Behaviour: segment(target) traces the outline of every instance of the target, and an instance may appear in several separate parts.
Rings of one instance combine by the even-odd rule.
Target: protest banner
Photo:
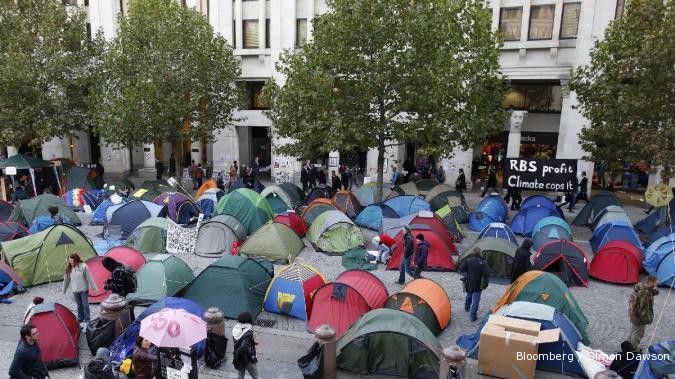
[[[504,160],[504,187],[508,187],[519,188],[525,190],[548,191],[560,191],[564,192],[568,191],[575,190],[575,185],[577,173],[577,160],[569,159],[536,160],[532,159],[515,159],[509,158]]]
[[[167,219],[167,230],[166,249],[168,253],[177,254],[189,254],[193,253],[196,241],[198,229],[203,219],[203,214],[200,214],[196,227],[192,228],[186,228],[177,224],[170,219]]]

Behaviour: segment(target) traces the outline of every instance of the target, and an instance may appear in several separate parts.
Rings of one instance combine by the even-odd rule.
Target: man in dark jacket
[[[338,191],[341,189],[342,183],[340,177],[337,176],[335,170],[331,170],[331,195],[333,195]]]
[[[41,358],[41,352],[38,344],[39,336],[37,328],[34,325],[28,324],[21,327],[20,332],[21,341],[19,342],[9,369],[9,375],[10,379],[43,379],[49,377],[48,371]]]
[[[531,252],[530,250],[534,242],[528,238],[523,241],[521,246],[516,250],[512,266],[511,275],[511,282],[513,283],[518,277],[527,272],[531,270],[532,266],[530,258],[531,256]]]
[[[414,274],[411,270],[410,266],[411,260],[414,254],[414,243],[410,228],[407,225],[403,227],[405,232],[403,240],[404,248],[404,255],[402,258],[400,265],[400,273],[398,283],[402,285],[405,283],[405,274],[407,273],[414,278]]]
[[[156,179],[159,180],[161,179],[164,171],[164,165],[162,161],[158,159],[157,159],[155,164],[156,172]]]
[[[303,187],[303,192],[307,193],[309,189],[313,187],[311,184],[312,168],[309,160],[307,160],[301,171],[301,180]]]
[[[497,181],[496,172],[494,168],[490,168],[489,171],[487,183],[481,195],[481,198],[485,196],[489,189],[491,189],[495,192],[497,192]]]
[[[477,321],[477,314],[482,290],[486,289],[489,279],[489,268],[487,264],[481,256],[481,252],[480,248],[474,248],[472,255],[463,263],[459,269],[460,274],[464,283],[466,293],[465,306],[465,311],[470,312],[470,321]]]
[[[326,167],[324,166],[320,166],[322,167],[318,167],[316,171],[317,171],[318,184],[320,185],[324,185],[324,187],[327,183],[326,172]]]
[[[431,245],[426,241],[424,235],[420,233],[416,236],[417,244],[417,252],[414,257],[414,262],[416,266],[413,277],[416,279],[421,277],[421,272],[426,269],[427,265],[428,251]]]
[[[588,180],[586,171],[582,171],[582,178],[579,184],[578,189],[578,194],[577,194],[575,199],[575,203],[579,201],[580,200],[584,200],[587,204],[589,200],[587,192],[588,184]]]
[[[631,324],[631,330],[629,340],[633,347],[639,349],[640,342],[644,335],[646,327],[653,322],[654,313],[653,308],[654,296],[658,294],[657,286],[658,280],[655,276],[649,275],[643,281],[634,286],[634,291],[629,300],[629,316]]]

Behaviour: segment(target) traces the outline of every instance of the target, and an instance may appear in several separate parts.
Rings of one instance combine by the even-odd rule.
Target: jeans
[[[629,337],[629,340],[635,349],[639,349],[639,345],[645,333],[645,330],[647,325],[641,324],[633,324],[631,321],[631,329]]]
[[[481,295],[481,291],[477,291],[473,292],[467,292],[465,302],[465,311],[470,311],[470,317],[471,321],[477,320],[477,313],[479,305]]]
[[[412,257],[413,256],[407,257],[409,258],[403,257],[402,259],[400,267],[400,273],[398,283],[402,285],[405,281],[405,273],[407,273],[412,277],[414,277],[414,274],[410,268],[410,264]]]
[[[258,375],[257,368],[256,364],[248,364],[244,369],[238,370],[238,374],[239,374],[238,378],[240,379],[244,379],[245,377],[245,372],[248,371],[249,375],[254,379],[258,379]]]
[[[73,294],[77,308],[77,318],[78,322],[90,322],[90,311],[88,301],[88,291],[84,291],[82,292],[74,292]]]

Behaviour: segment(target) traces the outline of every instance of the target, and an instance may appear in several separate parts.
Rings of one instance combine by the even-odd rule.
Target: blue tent
[[[650,234],[655,232],[661,226],[675,223],[673,216],[675,213],[675,199],[673,199],[668,207],[665,206],[654,209],[652,213],[643,219],[639,221],[636,225],[637,230],[644,234]]]
[[[360,204],[365,207],[375,203],[377,187],[364,185],[359,188],[355,193],[355,195],[359,201]]]
[[[11,267],[4,263],[5,262],[0,261],[0,299],[11,296],[16,292],[21,292],[25,284],[19,276]]]
[[[657,277],[660,285],[672,286],[675,278],[675,233],[670,233],[672,234],[659,238],[657,241],[653,242],[645,252],[642,264],[645,270],[649,273]]]
[[[653,379],[670,378],[675,371],[675,340],[666,340],[649,346],[646,353],[655,359],[645,359],[641,360],[634,377],[640,379]]]
[[[54,219],[50,216],[37,216],[33,221],[33,222],[28,230],[29,234],[35,234],[40,232],[46,229],[54,224]],[[68,224],[72,224],[70,220],[64,215],[60,215],[63,219],[64,223]]]
[[[382,228],[382,221],[383,217],[392,218],[397,218],[398,216],[394,210],[388,206],[383,204],[373,204],[364,208],[357,216],[354,223],[359,226],[378,231]]]
[[[547,226],[551,225],[555,225],[566,230],[569,235],[572,235],[572,230],[570,226],[564,219],[557,217],[553,216],[549,216],[542,219],[534,226],[533,231],[533,235],[545,228]]]
[[[532,238],[534,243],[532,249],[536,251],[537,250],[544,245],[549,242],[557,240],[563,240],[572,241],[573,239],[572,234],[566,229],[564,227],[557,224],[549,224],[542,227],[535,233],[534,233]]]
[[[91,218],[90,225],[103,225],[106,221],[106,212],[108,208],[112,206],[120,205],[113,203],[110,199],[106,199],[100,203],[98,207],[96,207],[93,213]],[[127,198],[121,197],[119,198],[122,199],[122,203],[125,203],[129,201]]]
[[[675,223],[671,224],[662,226],[652,233],[649,234],[648,238],[649,244],[653,243],[654,242],[660,238],[668,235],[675,231]]]
[[[585,376],[585,372],[581,366],[575,350],[577,344],[583,340],[582,336],[572,322],[563,314],[549,305],[521,301],[517,301],[501,308],[497,311],[497,315],[512,317],[541,323],[541,330],[560,329],[560,337],[557,342],[541,344],[538,347],[538,354],[558,354],[556,356],[573,357],[572,361],[568,359],[560,360],[538,360],[536,368],[542,370],[558,372],[566,375]],[[467,352],[467,356],[476,359],[478,358],[480,334],[485,323],[483,323],[475,333],[461,336],[457,339],[456,343]]]
[[[518,244],[516,237],[513,232],[509,226],[503,223],[489,223],[479,234],[478,239],[486,238],[491,237],[507,240],[516,245]]]
[[[139,225],[144,221],[152,217],[162,217],[165,212],[165,206],[160,205],[144,200],[135,200],[130,202],[109,207],[106,211],[106,219],[108,225],[121,225],[122,238],[125,238]]]
[[[604,246],[608,242],[620,240],[629,242],[641,250],[643,249],[641,241],[630,223],[623,221],[612,221],[602,225],[594,231],[590,240],[591,246],[594,254],[598,252],[600,248]]]
[[[534,206],[539,207],[545,207],[552,210],[556,211],[559,217],[564,218],[564,214],[562,210],[550,199],[542,195],[531,195],[524,200],[520,207],[521,211],[522,209]]]
[[[623,207],[615,205],[610,205],[602,210],[596,215],[591,224],[591,228],[593,231],[604,224],[614,221],[626,221],[627,223],[631,223],[630,219],[623,208]]]
[[[402,195],[389,199],[384,202],[384,205],[386,205],[395,211],[398,217],[404,217],[420,211],[431,211],[430,204],[423,200],[415,196],[409,195]]]
[[[165,308],[178,309],[182,309],[202,319],[205,310],[199,305],[189,300],[175,297],[165,297],[156,302],[142,312],[113,342],[110,347],[111,356],[111,360],[117,368],[125,358],[132,356],[136,338],[139,334],[140,330],[140,324],[143,319]],[[197,344],[197,350],[198,354],[203,353],[205,342],[203,341]]]
[[[476,211],[470,213],[469,218],[469,228],[474,231],[480,232],[489,224],[493,222],[505,222],[508,215],[508,208],[506,204],[499,195],[492,195],[483,199],[475,210]]]
[[[526,208],[521,208],[512,220],[511,227],[512,231],[516,234],[528,236],[532,236],[534,228],[539,221],[547,217],[555,217],[559,216],[558,212],[554,209],[551,209],[545,206],[536,205],[532,205]]]
[[[197,204],[202,211],[205,217],[211,218],[215,213],[216,208],[217,204],[220,199],[225,193],[221,190],[217,188],[212,188],[205,191],[197,200]]]

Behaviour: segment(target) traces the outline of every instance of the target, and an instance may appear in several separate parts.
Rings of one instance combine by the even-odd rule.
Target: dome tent
[[[494,222],[496,223],[491,223],[481,230],[478,236],[478,239],[487,238],[489,237],[501,239],[511,242],[513,244],[517,244],[517,240],[515,235],[509,226],[503,223],[499,222]]]
[[[539,221],[533,230],[533,238],[532,236],[533,244],[532,249],[536,251],[545,244],[552,241],[561,240],[566,240],[571,241],[573,240],[571,228],[566,222],[566,221],[558,217],[552,216],[551,217],[547,217]]]
[[[642,250],[642,244],[631,224],[624,221],[612,221],[602,225],[593,232],[590,241],[594,254],[608,242],[620,240],[629,242],[633,244],[637,247]]]
[[[246,229],[248,236],[256,230],[273,218],[274,214],[267,201],[259,194],[249,189],[241,188],[222,197],[218,203],[216,214],[225,214],[230,215],[237,219]]]
[[[556,209],[551,209],[545,206],[538,206],[530,206],[526,208],[521,207],[512,220],[511,225],[512,231],[516,234],[527,236],[532,236],[534,228],[539,221],[547,217],[559,217],[559,213]]]
[[[404,195],[388,199],[382,204],[386,205],[395,211],[399,217],[404,217],[420,211],[431,211],[430,204],[415,196],[408,195]]]
[[[292,263],[304,248],[305,246],[303,242],[291,228],[282,224],[270,222],[261,227],[242,244],[238,249],[238,254],[250,257],[260,257],[279,262],[287,263]]]
[[[331,188],[322,185],[318,185],[309,191],[309,192],[305,198],[304,203],[305,205],[309,205],[314,201],[318,199],[323,198],[330,199]]]
[[[532,260],[533,269],[552,273],[559,277],[568,287],[577,286],[587,286],[589,273],[590,261],[581,247],[571,241],[561,240],[549,242],[541,247],[534,256]]]
[[[644,269],[649,273],[656,276],[660,285],[669,286],[675,285],[675,233],[671,233],[670,235],[662,237],[651,244],[645,252],[643,264]]]
[[[166,218],[155,217],[151,217],[139,225],[128,237],[126,241],[126,245],[142,253],[153,253],[162,254],[166,252],[166,248],[167,228],[168,222]]]
[[[318,198],[313,201],[303,209],[301,216],[307,225],[311,226],[314,222],[318,216],[325,212],[338,209],[334,205],[330,199],[322,198]]]
[[[182,193],[176,192],[165,192],[157,196],[153,201],[154,203],[166,207],[167,217],[178,224],[185,224],[189,222],[192,217],[197,217],[201,211],[196,204],[194,204],[192,200]]]
[[[573,220],[572,225],[579,226],[587,226],[591,224],[597,214],[598,214],[605,208],[612,205],[621,206],[621,204],[617,197],[612,192],[606,191],[598,191],[591,199],[591,201],[586,204]]]
[[[426,225],[410,225],[411,233],[414,239],[419,234],[423,235],[425,239],[430,245],[428,253],[426,270],[433,271],[453,271],[457,268],[451,256],[457,252],[456,248],[452,242],[448,245],[449,238],[440,236]],[[403,245],[404,232],[400,231],[396,237],[396,243],[391,252],[391,256],[386,267],[387,270],[398,270],[402,260],[404,252],[404,243]],[[415,268],[414,259],[411,262],[411,268]]]
[[[64,306],[58,303],[43,303],[35,306],[27,316],[25,324],[33,324],[40,334],[40,339],[39,343],[42,362],[50,369],[53,369],[70,366],[74,366],[79,364],[79,345],[80,329],[76,318],[70,310]]]
[[[331,200],[333,204],[336,208],[344,213],[349,217],[353,219],[360,213],[363,208],[354,193],[348,190],[343,190],[341,191],[337,191],[333,196]]]
[[[488,265],[490,270],[490,278],[510,279],[516,249],[519,247],[507,240],[491,237],[486,237],[476,241],[473,245],[465,250],[459,257],[459,264],[464,263],[466,259],[470,257],[476,247],[481,248],[481,255]]]
[[[272,280],[265,296],[264,309],[269,312],[283,314],[303,320],[308,320],[311,314],[312,306],[312,296],[316,290],[327,282],[321,273],[309,265],[296,262],[282,269]]]
[[[230,252],[230,250],[234,242],[243,241],[246,239],[246,230],[242,224],[235,218],[229,215],[219,215],[200,225],[197,234],[194,252],[197,255],[207,257],[219,257]]]
[[[387,300],[384,306],[385,308],[394,309],[406,312],[413,315],[418,318],[425,324],[434,335],[438,335],[449,325],[451,318],[451,305],[449,297],[443,288],[437,283],[430,279],[420,278],[412,281],[405,285],[403,289],[399,292],[390,296]]]
[[[13,211],[14,207],[12,204],[6,201],[2,200],[0,200],[0,222],[3,222],[8,221]]]
[[[81,221],[74,211],[60,197],[50,194],[43,194],[33,198],[24,200],[19,200],[18,203],[13,210],[8,220],[18,222],[28,226],[30,226],[38,216],[50,216],[49,209],[50,206],[56,206],[59,210],[58,214],[65,216],[72,224],[77,226],[81,225]]]
[[[363,235],[362,231],[343,213],[339,211],[334,210],[325,212],[318,216],[316,220],[312,223],[308,232],[307,237],[314,246],[316,250],[330,254],[340,254],[364,244]]]
[[[475,211],[471,212],[469,216],[469,227],[471,230],[480,232],[487,225],[492,222],[505,222],[508,216],[508,207],[499,195],[490,195],[481,201]]]
[[[638,248],[626,241],[614,241],[608,243],[599,250],[591,262],[589,273],[592,277],[612,283],[631,284],[639,283],[642,254]]]
[[[150,259],[137,273],[137,291],[129,294],[127,298],[131,304],[138,305],[149,305],[167,296],[173,296],[190,283],[195,277],[189,266],[182,260],[175,255],[165,254],[158,254]]]
[[[603,225],[609,223],[613,221],[624,221],[630,224],[631,220],[630,219],[623,208],[619,206],[615,205],[610,205],[599,212],[595,217],[591,225],[591,229],[594,230]]]
[[[212,217],[215,212],[218,201],[225,195],[224,191],[218,188],[209,188],[200,195],[197,200],[197,205],[202,211],[206,217]]]
[[[24,237],[30,234],[28,230],[22,225],[15,222],[9,221],[7,222],[0,222],[0,242],[10,241]]]
[[[91,218],[90,225],[104,225],[107,219],[106,217],[107,209],[112,206],[119,205],[126,202],[130,201],[128,198],[115,195],[116,196],[111,195],[111,197],[102,201],[95,209],[93,213]]]
[[[198,188],[195,194],[195,198],[199,198],[204,195],[203,194],[212,189],[218,189],[216,180],[212,179],[208,179]]]
[[[534,206],[535,207],[545,207],[555,211],[557,214],[557,216],[564,219],[564,214],[560,207],[555,204],[551,199],[542,195],[531,195],[526,198],[521,204],[520,209],[522,209]]]
[[[261,192],[261,196],[265,197],[269,202],[269,198],[276,197],[282,200],[286,207],[286,209],[294,209],[298,206],[302,204],[304,193],[296,186],[290,183],[285,183],[277,186],[275,185],[267,187]]]
[[[394,218],[398,217],[395,211],[386,205],[377,203],[369,205],[366,207],[359,213],[354,222],[359,226],[378,231],[381,229],[383,218]]]
[[[460,242],[464,237],[462,230],[459,224],[460,220],[457,218],[457,214],[448,204],[446,206],[440,209],[435,212],[443,221],[448,231],[452,236],[454,242]],[[467,222],[468,220],[468,212],[467,214]]]
[[[163,217],[165,214],[166,207],[149,201],[141,200],[138,200],[111,206],[106,210],[106,225],[120,225],[122,238],[126,238],[130,233],[145,221],[153,217]]]
[[[290,227],[298,236],[302,238],[306,233],[308,229],[307,225],[301,217],[295,212],[290,211],[283,214],[276,215],[272,222],[283,224]]]

